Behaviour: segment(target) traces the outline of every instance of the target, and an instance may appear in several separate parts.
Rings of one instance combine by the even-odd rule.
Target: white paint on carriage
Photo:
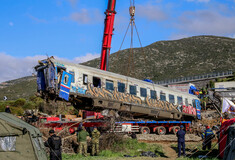
[[[51,59],[55,66],[65,67],[67,72],[73,72],[74,74],[74,83],[71,84],[71,91],[69,92],[74,92],[82,94],[85,94],[89,83],[93,84],[93,77],[95,77],[100,78],[101,82],[101,88],[106,88],[106,80],[111,81],[113,81],[113,86],[114,88],[118,88],[118,82],[124,83],[125,85],[125,93],[130,93],[130,85],[136,86],[136,96],[141,98],[141,100],[145,101],[145,97],[140,96],[140,88],[145,88],[147,91],[147,96],[151,98],[150,91],[151,90],[156,91],[156,95],[159,100],[160,98],[160,94],[165,95],[165,97],[166,101],[170,102],[169,95],[173,95],[174,97],[174,105],[184,105],[188,106],[189,105],[193,106],[193,100],[198,99],[196,96],[178,91],[162,86],[148,82],[129,77],[114,73],[82,65],[59,61],[60,60]],[[178,97],[182,97],[182,103],[178,102]],[[87,78],[86,83],[85,85],[84,83],[84,78]],[[85,77],[83,76],[86,75]]]

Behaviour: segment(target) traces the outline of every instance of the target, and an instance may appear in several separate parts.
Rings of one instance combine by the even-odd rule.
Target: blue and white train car
[[[110,72],[78,64],[74,64],[57,60],[53,58],[49,58],[44,60],[39,61],[39,63],[35,68],[37,72],[37,81],[38,91],[43,97],[62,99],[71,102],[75,108],[96,111],[101,111],[105,109],[113,110],[119,112],[126,112],[130,113],[135,117],[150,117],[156,119],[169,119],[184,120],[199,119],[201,118],[200,114],[201,110],[199,99],[193,95],[181,92],[165,87],[148,82]]]

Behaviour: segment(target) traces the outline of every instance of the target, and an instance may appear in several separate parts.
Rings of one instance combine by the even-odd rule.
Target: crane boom
[[[116,12],[115,9],[116,4],[116,0],[109,0],[108,5],[108,7],[105,13],[106,15],[105,21],[104,32],[102,46],[101,56],[100,69],[103,70],[108,70],[108,61],[110,53],[111,46],[111,42],[113,33],[114,20]]]

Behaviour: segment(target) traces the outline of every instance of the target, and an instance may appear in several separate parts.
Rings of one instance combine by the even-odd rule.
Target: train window
[[[150,90],[150,94],[152,99],[157,99],[157,95],[156,97],[157,92],[154,90]]]
[[[196,108],[196,105],[195,100],[192,100],[193,107]]]
[[[118,82],[118,92],[120,92],[124,93],[125,91],[125,84],[120,82]]]
[[[114,90],[114,86],[113,81],[109,80],[106,80],[106,89],[109,90],[113,91]]]
[[[147,89],[145,88],[140,88],[140,93],[141,97],[147,97]]]
[[[100,88],[101,86],[101,79],[97,77],[93,77],[93,86],[96,87]]]
[[[66,85],[68,84],[68,77],[67,73],[64,77],[63,83]]]
[[[188,106],[188,100],[189,99],[185,98],[185,105]]]
[[[136,86],[131,85],[129,86],[130,92],[131,95],[136,95]]]
[[[72,75],[71,82],[72,83],[76,82],[75,81],[75,75],[74,77],[75,73],[73,71],[69,71],[69,73]]]
[[[85,86],[88,82],[88,76],[85,74],[83,74],[83,83]]]
[[[169,94],[169,102],[174,104],[175,103],[175,99],[174,95]]]
[[[165,101],[166,101],[166,97],[165,93],[160,93],[160,100]]]
[[[182,97],[177,96],[177,104],[179,105],[183,105],[183,101]]]

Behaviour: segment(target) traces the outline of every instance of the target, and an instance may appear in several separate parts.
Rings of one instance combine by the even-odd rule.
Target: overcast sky
[[[100,56],[104,24],[104,13],[107,7],[108,0],[0,0],[0,82],[17,78],[29,75],[33,72],[33,67],[39,59],[45,58],[46,55],[77,63],[83,62]],[[135,20],[142,44],[145,46],[160,40],[170,40],[199,35],[214,35],[235,38],[235,0],[135,0],[136,10]],[[116,7],[115,28],[112,43],[111,53],[118,51],[120,46],[129,22],[129,0],[117,0]],[[130,47],[130,34],[129,32],[122,49]],[[140,47],[136,34],[134,36],[134,47]]]

